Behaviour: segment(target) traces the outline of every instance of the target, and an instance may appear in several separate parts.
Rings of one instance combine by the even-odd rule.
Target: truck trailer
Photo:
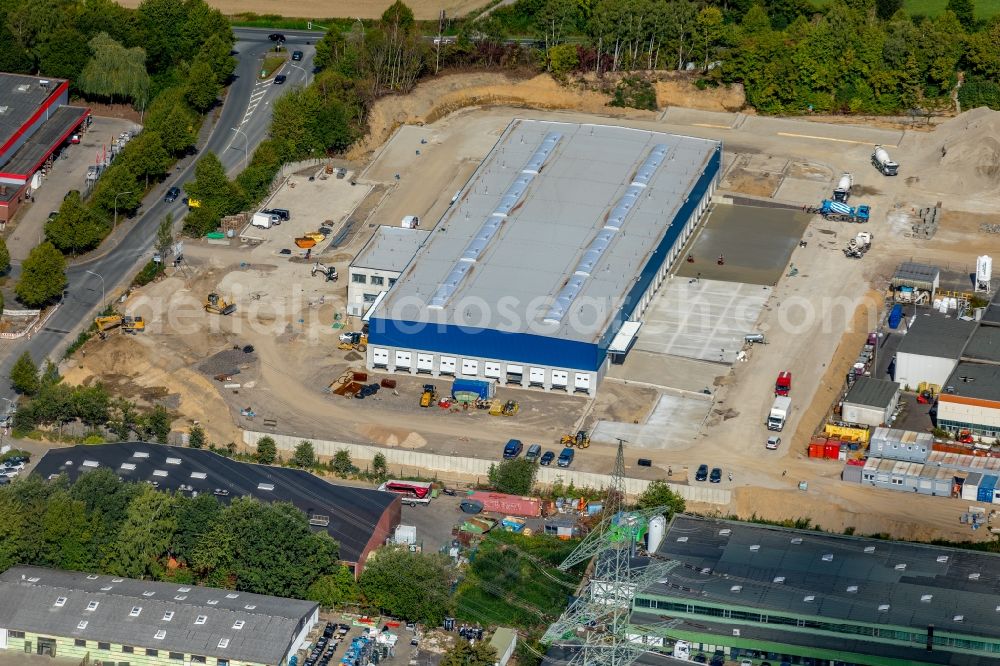
[[[790,397],[786,396],[777,396],[774,400],[767,419],[767,426],[768,430],[777,431],[782,431],[789,414],[791,402]]]

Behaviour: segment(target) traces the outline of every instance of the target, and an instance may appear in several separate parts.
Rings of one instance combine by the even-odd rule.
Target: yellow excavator
[[[236,305],[232,303],[228,303],[218,294],[213,292],[208,295],[204,307],[205,311],[209,313],[223,315],[229,315],[236,311]]]
[[[564,434],[560,439],[560,444],[565,447],[574,447],[582,449],[590,447],[591,440],[587,431],[580,430],[575,435],[571,434]]]
[[[122,333],[134,334],[145,330],[145,323],[141,316],[130,316],[115,314],[114,315],[102,316],[95,318],[94,322],[97,327],[100,338],[105,339],[108,331],[121,327]]]

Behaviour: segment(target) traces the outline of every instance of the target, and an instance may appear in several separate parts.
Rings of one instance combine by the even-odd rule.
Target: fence
[[[398,448],[388,448],[334,441],[311,439],[316,455],[332,458],[339,450],[347,450],[353,460],[372,460],[377,453],[383,454],[388,465],[413,468],[414,472],[422,469],[438,473],[486,477],[493,461],[461,456],[443,455]],[[539,467],[536,479],[539,484],[549,486],[559,483],[565,486],[572,484],[578,488],[604,489],[611,484],[612,479],[610,475],[557,468]],[[731,491],[720,488],[671,484],[669,488],[686,500],[713,504],[728,505],[731,499]],[[294,436],[245,430],[243,434],[244,444],[254,447],[260,438],[268,436],[275,440],[277,450],[291,453],[304,438]],[[626,478],[624,482],[626,494],[633,498],[641,493],[649,486],[650,480]]]
[[[44,318],[39,320],[41,310],[14,310],[3,308],[3,316],[9,318],[30,318],[31,320],[18,331],[14,332],[4,332],[0,333],[0,339],[16,339],[31,334],[33,330],[43,325],[59,306],[54,306],[47,311]]]

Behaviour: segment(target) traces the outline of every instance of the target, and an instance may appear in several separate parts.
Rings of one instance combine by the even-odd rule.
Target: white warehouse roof
[[[423,244],[430,232],[426,230],[410,228],[387,226],[379,226],[373,235],[352,261],[350,267],[393,272],[402,272],[406,266],[413,258],[419,247]]]
[[[380,318],[486,328],[592,342],[602,335],[669,226],[720,146],[716,141],[622,127],[520,119],[513,121],[437,225],[375,314]]]

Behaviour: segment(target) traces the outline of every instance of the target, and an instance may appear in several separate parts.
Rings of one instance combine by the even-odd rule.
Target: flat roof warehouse
[[[515,119],[508,128],[372,317],[373,329],[385,318],[419,326],[429,324],[534,334],[589,343],[598,342],[627,303],[638,273],[673,228],[672,222],[721,145],[715,141],[621,127]]]

